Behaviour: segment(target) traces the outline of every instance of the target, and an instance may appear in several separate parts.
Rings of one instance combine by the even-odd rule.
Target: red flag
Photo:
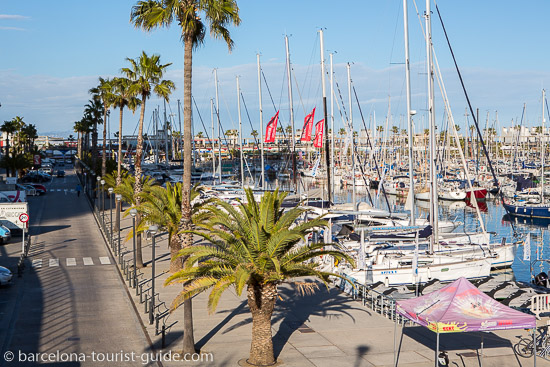
[[[279,110],[271,119],[267,125],[266,129],[265,142],[265,143],[274,142],[275,142],[275,138],[277,126]]]
[[[324,124],[324,118],[316,123],[316,128],[314,142],[314,147],[318,148],[322,147],[323,142]]]
[[[306,116],[304,120],[304,125],[302,130],[301,139],[302,142],[307,142],[311,140],[311,133],[313,125],[315,111],[315,107],[311,113]]]

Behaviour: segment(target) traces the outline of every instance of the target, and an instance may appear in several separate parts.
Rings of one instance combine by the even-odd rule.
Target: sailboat
[[[546,146],[544,136],[545,110],[545,91],[543,88],[542,93],[542,131],[543,137],[541,140],[541,187],[539,191],[539,198],[528,198],[525,200],[519,199],[505,199],[503,202],[503,206],[509,215],[514,216],[533,218],[550,218],[550,203],[545,202],[545,195],[543,194],[545,191],[545,156]]]
[[[425,249],[419,254],[419,246],[418,235],[416,240],[398,247],[383,243],[356,269],[341,269],[347,276],[368,282],[374,282],[381,281],[388,285],[423,283],[435,278],[444,281],[450,281],[462,276],[469,278],[477,278],[489,276],[491,267],[508,266],[513,262],[516,245],[512,244],[493,245],[489,244],[489,237],[482,224],[483,232],[479,234],[482,240],[460,242],[453,240],[444,243],[439,233],[437,180],[435,162],[435,134],[433,74],[430,10],[430,0],[426,0],[426,39],[428,66],[428,84],[430,127],[430,188],[428,193],[430,201],[430,223],[433,233],[429,238],[430,242],[425,245]],[[409,76],[407,13],[407,1],[403,0],[407,79]],[[359,258],[364,260],[365,252],[365,243],[363,234],[359,250]],[[411,184],[409,196],[414,199],[414,184]],[[410,96],[410,88],[407,82],[407,95]],[[409,102],[408,110],[411,115]],[[412,165],[412,160],[408,163]],[[411,182],[413,177],[411,173]]]

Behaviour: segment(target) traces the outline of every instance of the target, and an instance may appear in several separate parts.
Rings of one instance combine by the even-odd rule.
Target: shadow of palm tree
[[[280,300],[276,305],[272,319],[272,325],[279,324],[279,328],[273,338],[275,359],[277,358],[293,333],[299,331],[302,333],[314,333],[315,331],[310,328],[305,324],[311,316],[322,317],[328,320],[333,319],[337,319],[346,316],[355,321],[355,317],[348,311],[353,310],[362,311],[370,315],[366,309],[359,307],[355,307],[352,300],[347,296],[342,294],[338,289],[332,287],[327,289],[322,283],[309,279],[301,282],[316,284],[317,290],[312,294],[303,295],[296,284],[284,284],[279,286],[278,291]],[[243,326],[252,323],[252,318],[250,317],[226,329],[224,334]]]

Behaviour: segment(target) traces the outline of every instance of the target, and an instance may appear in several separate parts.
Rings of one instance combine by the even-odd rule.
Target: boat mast
[[[352,166],[351,173],[353,182],[352,191],[352,199],[354,211],[357,211],[356,189],[355,174],[355,141],[353,131],[352,105],[351,82],[350,69],[350,65],[348,62],[346,66],[347,70],[348,85],[349,107],[349,122],[348,126],[352,135],[352,150],[351,148],[352,156]]]
[[[215,81],[216,106],[216,112],[218,127],[218,153],[219,163],[218,161],[219,168],[218,166],[219,174],[219,182],[221,185],[222,179],[222,167],[221,146],[222,142],[221,141],[221,129],[220,114],[219,105],[218,88],[218,84],[217,69],[214,69]]]
[[[545,178],[545,137],[544,131],[545,115],[545,91],[543,88],[542,93],[542,116],[541,129],[542,127],[541,133],[542,137],[541,142],[542,146],[541,151],[541,203],[544,204],[545,200],[544,196]]]
[[[288,80],[288,92],[290,112],[291,132],[290,140],[291,140],[292,167],[293,173],[293,183],[295,192],[297,192],[296,162],[295,147],[295,133],[293,107],[292,87],[291,76],[290,58],[289,51],[289,45],[288,36],[285,36],[286,61]]]
[[[331,159],[330,164],[331,162],[332,178],[333,178],[331,188],[331,189],[334,194],[335,186],[334,188],[335,182],[334,178],[335,176],[335,166],[334,162],[335,142],[335,137],[336,133],[334,127],[334,95],[333,60],[333,53],[329,53],[330,65],[330,106],[331,104],[330,112],[331,130],[332,134],[331,139]]]
[[[412,117],[416,112],[411,110],[411,96],[410,73],[409,43],[408,26],[408,9],[407,0],[403,0],[404,22],[404,32],[405,54],[406,87],[407,109],[408,146],[409,172],[409,196],[411,197],[410,208],[410,226],[415,226],[414,190],[414,170],[413,159],[414,133],[412,123]]]
[[[215,164],[216,159],[215,161],[214,141],[214,110],[213,99],[210,100],[211,112],[211,125],[212,137],[211,142],[212,142],[211,146],[212,160],[212,180],[214,183],[216,173]]]
[[[169,160],[169,153],[168,134],[168,121],[166,107],[166,100],[164,100],[164,120],[165,148],[165,163],[168,164]]]
[[[326,90],[325,72],[324,57],[324,44],[323,31],[322,29],[319,31],[320,35],[320,51],[321,55],[322,91],[323,100],[324,122],[324,134],[325,156],[326,163],[327,183],[327,187],[329,206],[332,201],[331,182],[330,155],[330,151],[328,135],[328,115],[327,111]]]
[[[434,252],[434,244],[439,243],[438,218],[438,205],[437,182],[437,176],[435,160],[436,160],[436,150],[434,96],[434,84],[432,44],[431,15],[431,0],[426,0],[426,12],[425,16],[426,26],[426,41],[427,63],[428,85],[428,97],[429,101],[428,106],[429,117],[430,159],[430,191],[431,195],[430,216],[430,223],[432,226],[433,234],[430,238],[430,252]]]
[[[243,159],[244,161],[244,156],[242,136],[242,125],[241,112],[240,95],[240,91],[239,76],[236,76],[237,91],[238,109],[239,136],[240,156],[241,179],[241,186],[244,190],[245,179],[244,164]]]
[[[263,122],[262,97],[261,78],[260,55],[261,54],[257,54],[257,69],[258,77],[259,99],[259,103],[260,125],[260,144],[261,166],[261,188],[265,191],[265,181],[264,158],[264,140],[263,135],[264,131]]]

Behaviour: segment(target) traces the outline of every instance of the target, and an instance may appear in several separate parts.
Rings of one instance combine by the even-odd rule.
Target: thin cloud
[[[16,15],[0,14],[0,20],[22,20],[29,19],[29,17],[20,15]]]
[[[0,26],[0,30],[7,30],[22,31],[26,31],[26,29],[17,27],[6,27]]]

